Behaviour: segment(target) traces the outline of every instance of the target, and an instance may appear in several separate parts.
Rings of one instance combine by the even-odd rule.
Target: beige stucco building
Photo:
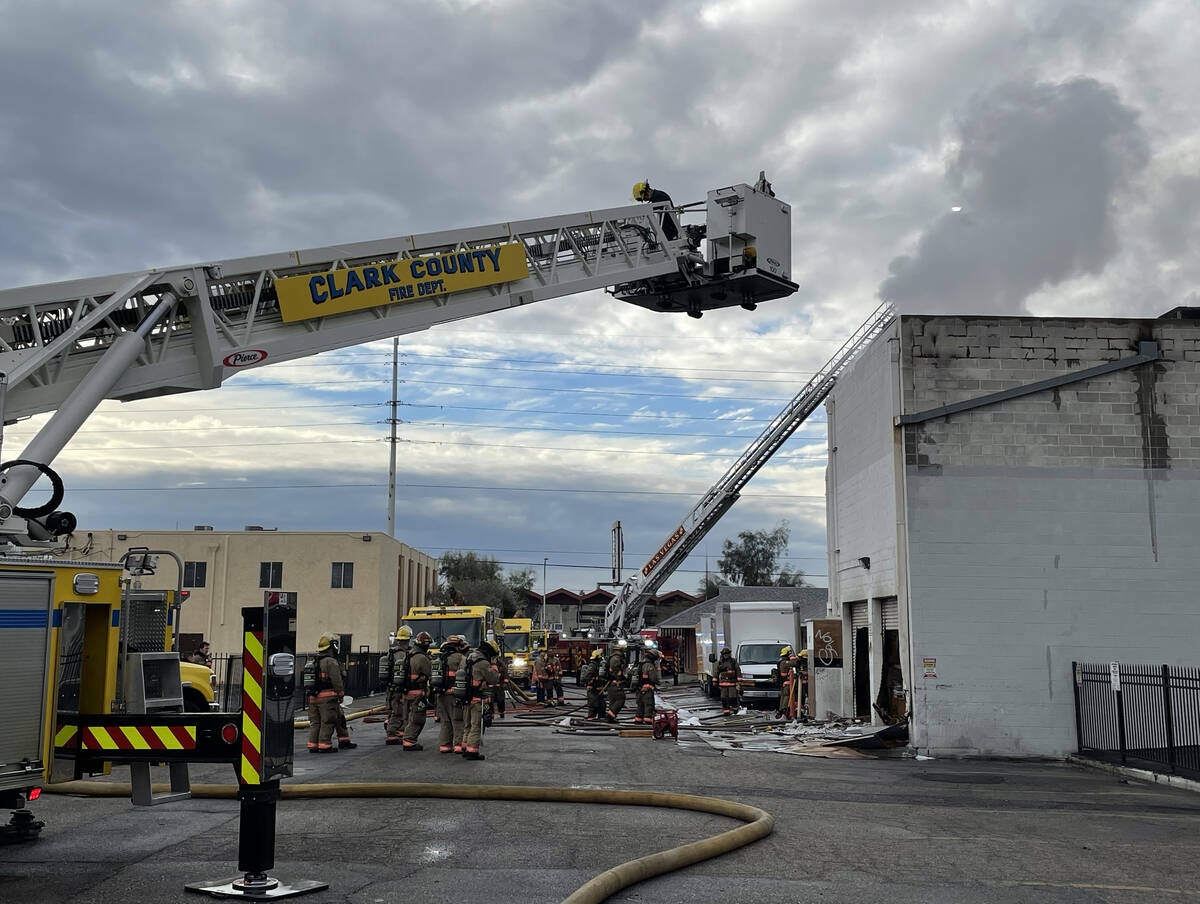
[[[423,604],[436,585],[438,561],[380,532],[300,532],[265,530],[219,531],[201,529],[190,531],[78,530],[73,543],[88,550],[86,559],[115,562],[133,546],[173,551],[185,563],[183,587],[190,592],[181,614],[181,648],[193,650],[200,637],[210,640],[213,653],[239,652],[242,644],[240,608],[262,604],[265,590],[294,591],[297,595],[299,648],[314,649],[316,640],[324,631],[342,635],[346,650],[368,645],[372,650],[385,649],[388,635],[411,606]],[[168,556],[162,556],[156,574],[140,578],[147,589],[174,588],[177,568]]]

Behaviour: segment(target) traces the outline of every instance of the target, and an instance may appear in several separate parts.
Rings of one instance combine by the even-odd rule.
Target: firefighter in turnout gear
[[[332,753],[335,749],[332,743],[338,720],[338,712],[344,693],[341,669],[337,660],[338,642],[332,635],[323,634],[318,642],[314,667],[311,671],[313,687],[307,687],[308,681],[306,675],[306,689],[309,695],[308,713],[309,723],[308,749],[310,753]]]
[[[738,681],[741,675],[740,668],[734,659],[730,648],[722,648],[716,668],[723,714],[730,715],[738,706]]]
[[[552,690],[552,682],[548,673],[548,666],[550,654],[548,649],[543,649],[535,660],[533,668],[533,678],[537,685],[539,700],[546,706],[554,706],[554,701]]]
[[[466,692],[467,700],[466,724],[463,754],[464,758],[472,760],[486,759],[481,751],[483,732],[483,719],[484,701],[491,695],[493,687],[499,683],[499,674],[493,663],[499,651],[490,641],[483,641],[476,650],[469,655],[465,667],[467,671]]]
[[[597,648],[592,651],[590,659],[584,669],[583,679],[586,686],[587,702],[587,712],[586,721],[597,721],[601,719],[604,711],[604,694],[608,683],[607,666],[602,649]]]
[[[508,663],[503,654],[496,657],[495,664],[499,677],[499,681],[493,689],[492,703],[494,711],[501,719],[505,718],[507,687],[509,672]]]
[[[651,187],[648,180],[644,180],[635,184],[632,190],[633,199],[640,202],[673,204],[671,197],[665,192]],[[668,240],[673,241],[678,238],[678,227],[674,219],[670,214],[664,213],[661,220],[664,234]]]
[[[562,674],[562,666],[557,652],[548,648],[542,656],[546,704],[547,706],[564,705],[565,701],[561,680]]]
[[[461,635],[453,635],[447,638],[441,649],[441,686],[434,688],[440,725],[439,753],[463,753],[464,721],[465,706],[457,698],[454,691],[459,671],[465,667],[467,646]]]
[[[637,693],[637,715],[633,722],[653,725],[655,709],[655,690],[660,682],[660,673],[658,665],[660,654],[658,650],[654,648],[645,649],[644,657],[638,665],[635,681]]]
[[[408,668],[407,660],[411,650],[412,629],[406,625],[402,625],[397,631],[394,643],[387,656],[389,681],[388,680],[389,714],[385,724],[386,734],[386,744],[393,745],[401,744],[407,720],[408,710],[406,693]]]
[[[606,713],[607,721],[615,724],[625,703],[625,694],[627,659],[623,642],[619,642],[607,658],[608,679],[607,692],[607,709]]]
[[[797,684],[799,659],[790,646],[784,646],[781,650],[777,669],[781,687],[780,698],[776,716],[791,720],[795,718],[796,714],[798,683]]]
[[[426,632],[422,631],[411,640],[415,649],[407,656],[407,688],[406,692],[408,711],[402,742],[402,746],[405,751],[416,751],[424,748],[417,741],[426,721],[432,665],[428,650],[433,638]]]

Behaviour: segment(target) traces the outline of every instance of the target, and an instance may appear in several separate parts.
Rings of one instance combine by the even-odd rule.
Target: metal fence
[[[385,654],[365,649],[342,656],[343,678],[346,695],[354,697],[363,697],[385,690],[385,685],[378,679],[379,659]],[[217,681],[215,696],[221,712],[235,712],[241,710],[242,680],[242,658],[241,653],[215,656],[212,665]],[[302,708],[306,705],[300,677],[307,662],[316,653],[299,653],[295,658],[296,678],[295,698],[297,707]]]
[[[1077,663],[1073,664],[1078,751],[1082,756],[1200,779],[1200,668],[1114,663]]]

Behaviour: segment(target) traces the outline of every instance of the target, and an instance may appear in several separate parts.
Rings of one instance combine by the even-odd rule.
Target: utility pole
[[[390,405],[390,450],[388,520],[387,533],[395,539],[396,476],[398,408],[398,337],[394,337],[393,342],[392,379],[392,387]]]
[[[546,593],[547,589],[546,578],[546,570],[548,561],[548,557],[544,557],[543,562],[543,580],[542,603],[542,627],[546,628],[547,624],[546,619]]]

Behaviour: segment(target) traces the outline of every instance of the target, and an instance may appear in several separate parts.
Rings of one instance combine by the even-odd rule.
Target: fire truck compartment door
[[[0,674],[4,675],[6,707],[5,728],[0,733],[0,788],[40,783],[43,764],[43,739],[53,579],[51,575],[24,572],[19,574],[0,574]]]

